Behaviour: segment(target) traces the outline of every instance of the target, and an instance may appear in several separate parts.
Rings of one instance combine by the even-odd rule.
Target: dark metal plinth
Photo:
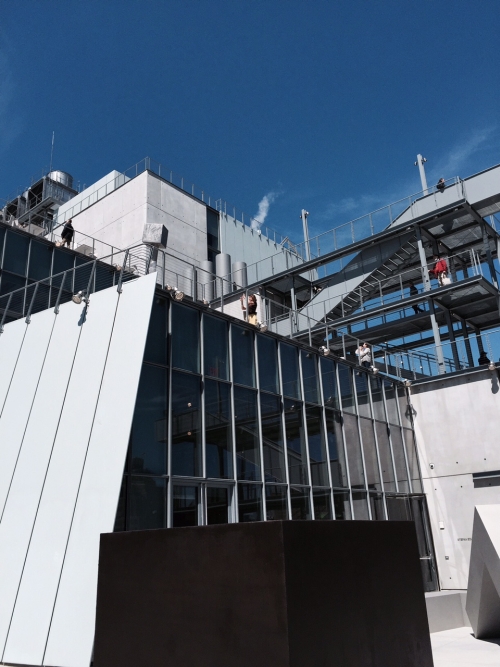
[[[415,529],[413,522],[312,522],[308,521],[254,523],[109,534],[101,536],[94,667],[290,667],[429,667],[433,665]]]

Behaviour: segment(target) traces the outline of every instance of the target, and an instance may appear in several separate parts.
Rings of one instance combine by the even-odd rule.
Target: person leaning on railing
[[[437,184],[436,185],[437,191],[438,189],[441,193],[442,192],[445,190],[446,186],[444,178],[440,178]]]
[[[69,248],[74,234],[74,229],[72,223],[72,219],[70,219],[64,224],[61,236],[61,241],[57,245],[61,247],[66,244]]]
[[[437,255],[433,257],[435,263],[433,268],[429,270],[429,274],[433,275],[438,281],[440,287],[445,284],[444,280],[448,275],[448,266],[446,260]]]
[[[248,312],[248,323],[258,327],[257,310],[257,298],[255,294],[249,294],[248,297],[248,309],[244,302],[245,297],[242,294],[240,298],[241,306],[242,310]]]

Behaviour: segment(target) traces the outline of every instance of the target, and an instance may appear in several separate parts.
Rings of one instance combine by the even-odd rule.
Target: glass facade
[[[174,302],[158,294],[154,301],[116,526],[117,530],[244,521],[288,519],[389,520],[394,516],[388,504],[399,498],[410,498],[422,492],[411,419],[408,414],[404,389],[386,378],[379,378],[346,363],[321,356],[309,348],[291,343],[191,304]]]

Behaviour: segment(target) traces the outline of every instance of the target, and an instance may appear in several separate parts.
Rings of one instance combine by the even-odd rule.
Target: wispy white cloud
[[[266,219],[271,205],[280,194],[282,194],[282,191],[270,191],[262,198],[258,205],[258,211],[256,215],[252,218],[251,228],[259,231],[263,224]]]
[[[498,125],[491,125],[487,127],[474,130],[471,135],[462,140],[449,150],[447,155],[437,162],[435,167],[429,170],[431,174],[439,174],[446,178],[458,175],[464,176],[469,174],[462,174],[463,170],[468,170],[468,164],[472,157],[481,151],[492,148],[492,144],[499,144]]]

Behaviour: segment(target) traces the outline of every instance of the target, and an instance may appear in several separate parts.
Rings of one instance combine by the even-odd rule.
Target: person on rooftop
[[[64,225],[61,235],[61,246],[67,245],[69,248],[74,234],[74,229],[72,223],[72,219],[69,219]]]
[[[370,346],[364,341],[360,347],[356,349],[355,353],[359,360],[360,365],[370,369],[372,359]]]
[[[437,184],[436,185],[437,191],[438,189],[441,193],[442,192],[445,190],[446,186],[444,178],[440,178]]]
[[[410,297],[416,296],[420,293],[418,289],[415,285],[413,281],[409,281],[409,293]],[[421,312],[424,312],[425,309],[421,308],[418,304],[416,304],[412,306],[412,307],[416,315],[417,314]]]
[[[245,301],[245,296],[241,295],[240,299],[241,305],[242,310],[248,312],[248,323],[258,327],[257,310],[257,298],[255,294],[248,294],[248,310]]]
[[[486,352],[483,350],[482,350],[478,359],[478,364],[481,365],[488,365],[490,362],[489,358],[487,356]]]
[[[429,274],[435,277],[438,281],[440,288],[444,285],[443,279],[447,277],[448,271],[448,267],[446,259],[442,258],[438,255],[434,255],[434,267],[429,270]]]

